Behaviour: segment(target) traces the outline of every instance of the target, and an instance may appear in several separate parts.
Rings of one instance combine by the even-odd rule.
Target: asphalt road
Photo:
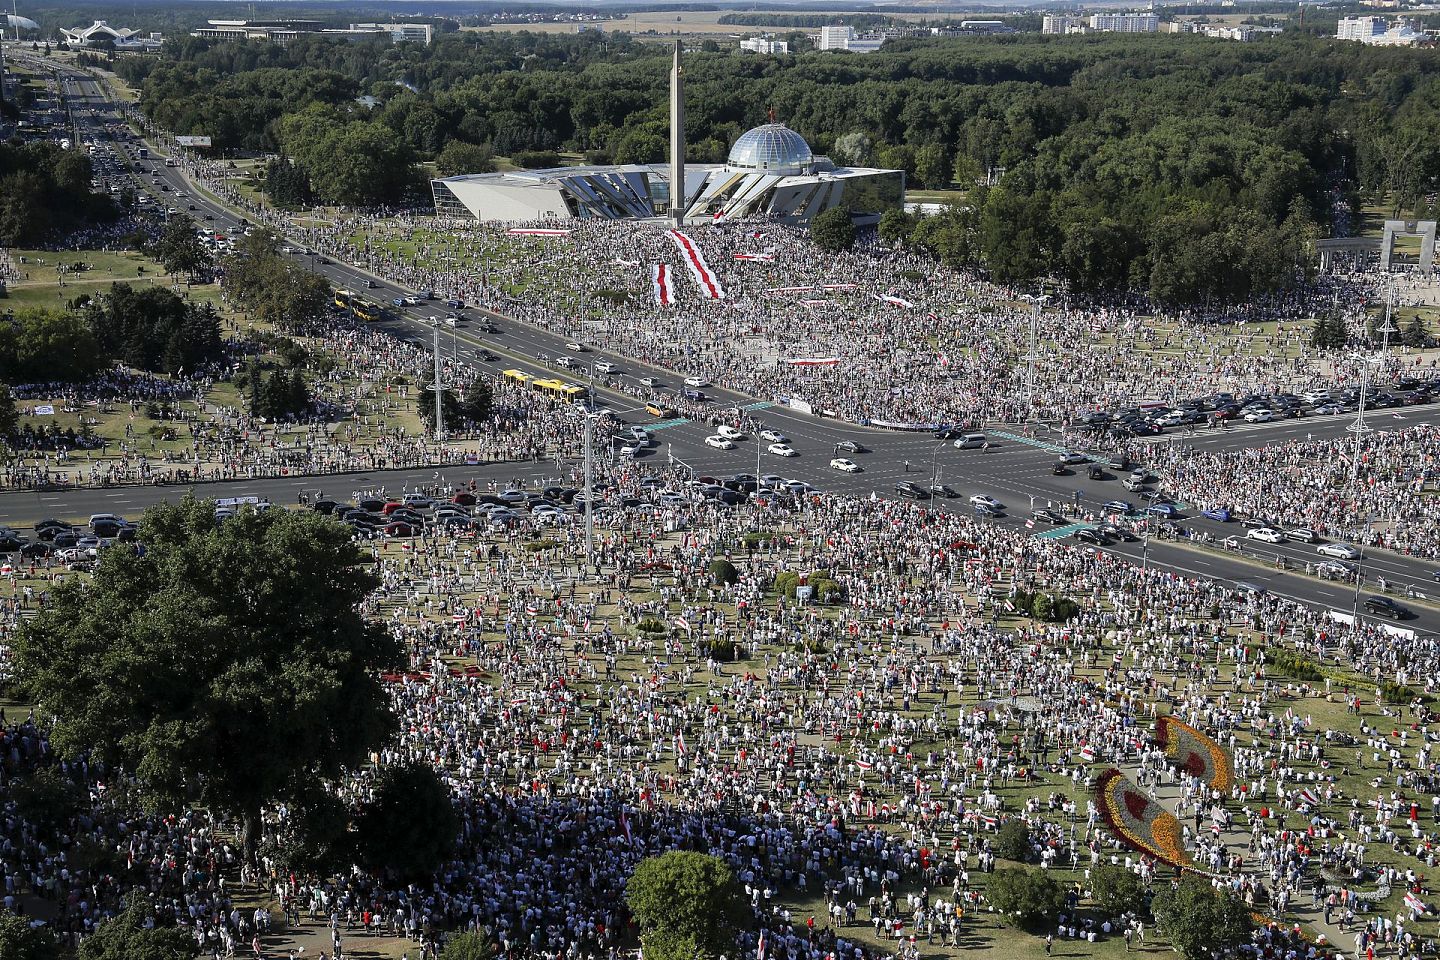
[[[1040,426],[1032,438],[1003,427],[989,429],[990,449],[959,450],[928,435],[886,432],[804,414],[714,387],[705,388],[718,415],[734,407],[787,437],[798,455],[786,459],[759,452],[753,436],[727,452],[706,445],[710,425],[685,421],[655,425],[639,400],[597,382],[596,398],[629,421],[652,427],[657,446],[643,456],[648,459],[680,460],[698,475],[778,474],[807,481],[824,490],[859,495],[891,496],[898,481],[944,482],[962,496],[932,501],[936,509],[969,510],[968,496],[986,493],[1008,505],[1011,515],[995,522],[1021,524],[1033,506],[1095,507],[1111,499],[1140,500],[1123,489],[1115,470],[1103,481],[1089,481],[1082,470],[1054,477],[1050,469],[1061,449]],[[1185,575],[1232,582],[1243,581],[1320,606],[1350,612],[1355,599],[1354,587],[1275,568],[1279,556],[1298,567],[1319,560],[1312,545],[1242,543],[1240,551],[1219,551],[1152,540],[1105,548],[1159,566]],[[580,375],[541,363],[537,358],[572,354],[565,338],[492,314],[500,333],[481,336],[473,319],[458,329],[442,329],[442,349],[479,368],[524,370],[577,380]],[[129,487],[112,490],[0,494],[0,521],[17,524],[44,516],[83,517],[95,512],[136,513],[182,489]],[[323,489],[332,495],[383,485],[392,490],[432,482],[438,471],[426,469],[318,478],[277,479],[201,485],[195,492],[215,496],[263,495],[278,503],[295,502],[301,490]],[[1153,442],[1180,442],[1221,449],[1235,449],[1300,437],[1328,438],[1345,435],[1351,416],[1312,417],[1157,438]],[[163,206],[197,206],[193,216],[220,231],[239,224],[237,217],[163,162],[163,152],[151,146],[147,175],[137,179]],[[109,139],[103,123],[120,117],[99,82],[73,68],[47,61],[68,74],[67,92],[86,138]],[[347,264],[296,254],[338,287],[351,289],[385,305],[396,297],[418,294]],[[1365,574],[1429,592],[1435,565],[1383,552],[1365,558]],[[434,329],[429,317],[446,312],[443,303],[422,303],[376,325],[429,348]],[[679,386],[680,377],[601,350],[578,355],[587,365],[606,358],[620,369],[609,384],[655,376],[662,386],[646,393],[660,395]],[[554,477],[554,465],[508,465],[445,470],[446,478],[458,481]],[[1368,422],[1376,429],[1394,429],[1440,420],[1440,404],[1371,412]],[[1239,524],[1219,524],[1186,509],[1181,524],[1220,538],[1245,535]],[[846,455],[862,466],[861,473],[845,474],[828,466],[841,440],[859,441],[869,452]],[[1404,626],[1440,632],[1440,609],[1411,604],[1419,615]],[[477,356],[483,348],[500,354],[500,361],[487,364]],[[134,145],[116,144],[117,152],[133,158]],[[171,188],[163,192],[149,182],[154,175]],[[1037,526],[1037,536],[1055,533]],[[380,285],[366,290],[367,279]]]

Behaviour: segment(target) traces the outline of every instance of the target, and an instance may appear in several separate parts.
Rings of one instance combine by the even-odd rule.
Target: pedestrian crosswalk
[[[646,431],[653,431],[667,429],[684,425],[692,422],[687,418],[676,418],[671,420],[661,421],[653,424],[645,425]]]
[[[745,405],[740,408],[743,411],[755,411],[769,408],[775,406],[774,401],[759,401]]]
[[[1063,538],[1082,529],[1093,528],[1094,524],[1086,523],[1075,523],[1067,525],[1060,526],[1034,532],[1031,536],[1036,539],[1058,539]]]
[[[1004,431],[992,430],[989,435],[998,438],[1031,446],[1054,453],[1062,453],[1067,452],[1067,448],[1058,444]]]

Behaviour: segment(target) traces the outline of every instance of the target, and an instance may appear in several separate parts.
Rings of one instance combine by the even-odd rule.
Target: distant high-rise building
[[[1115,14],[1092,14],[1089,19],[1089,27],[1093,30],[1104,32],[1135,33],[1156,33],[1159,29],[1159,17],[1152,13],[1117,13]]]
[[[848,44],[854,37],[854,29],[849,26],[821,26],[818,50],[843,50],[848,48]]]
[[[1078,17],[1063,15],[1045,15],[1042,20],[1042,34],[1053,35],[1062,35],[1072,32],[1073,28],[1079,26],[1082,22]]]

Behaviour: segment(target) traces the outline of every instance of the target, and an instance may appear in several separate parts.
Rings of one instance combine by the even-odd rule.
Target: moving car
[[[1370,596],[1363,602],[1366,612],[1398,620],[1406,619],[1413,615],[1408,608],[1387,597],[1381,596]]]
[[[1054,511],[1047,508],[1040,508],[1032,511],[1032,518],[1037,521],[1045,522],[1057,525],[1067,523],[1067,519]]]
[[[1003,509],[1003,504],[993,497],[988,495],[978,494],[970,497],[968,502],[973,506],[982,506],[997,510]]]
[[[773,443],[782,444],[788,443],[788,437],[778,431],[771,429],[766,429],[761,431],[760,435],[762,439]]]
[[[895,484],[895,491],[902,496],[908,497],[917,500],[929,499],[929,493],[923,488],[912,481],[900,481]]]
[[[1088,543],[1099,546],[1104,546],[1109,545],[1110,540],[1100,531],[1090,527],[1081,527],[1070,534],[1071,537],[1082,542]]]
[[[1320,538],[1315,530],[1308,528],[1294,528],[1284,531],[1286,539],[1297,542],[1313,544],[1318,543]]]
[[[732,440],[742,440],[746,438],[744,432],[728,424],[723,424],[716,428],[719,435]]]
[[[718,449],[725,450],[729,450],[734,449],[734,443],[726,437],[717,434],[706,437],[705,442],[708,446]]]
[[[1067,451],[1061,455],[1060,462],[1069,465],[1078,465],[1088,462],[1088,457],[1077,452],[1071,451]]]
[[[588,348],[584,345],[576,341],[571,341],[566,343],[566,348],[575,353],[583,353],[588,351]]]
[[[1246,539],[1275,544],[1282,543],[1286,539],[1284,532],[1276,528],[1268,527],[1259,527],[1248,531],[1245,535]]]
[[[767,448],[767,452],[772,455],[784,457],[792,457],[797,455],[796,451],[786,443],[777,442],[770,444]]]
[[[653,388],[659,386],[659,381],[654,376],[647,376],[639,379],[640,384],[648,388]]]
[[[935,483],[930,485],[928,489],[932,495],[941,496],[948,498],[955,498],[959,495],[953,488],[943,483]]]
[[[1103,510],[1108,513],[1117,513],[1128,514],[1134,511],[1134,505],[1128,501],[1120,500],[1112,500],[1106,502],[1103,506]]]
[[[860,472],[861,467],[849,458],[832,458],[829,465],[832,468],[843,472],[852,473]]]
[[[835,445],[835,450],[855,454],[864,453],[868,452],[868,448],[856,441],[847,439],[840,441]]]
[[[1361,552],[1358,548],[1342,543],[1327,543],[1317,548],[1317,554],[1328,557],[1349,561],[1360,559]]]
[[[1223,507],[1214,507],[1202,511],[1202,516],[1223,523],[1228,522],[1233,518],[1230,510]]]
[[[691,388],[698,389],[709,385],[705,378],[692,376],[685,378],[684,384]]]

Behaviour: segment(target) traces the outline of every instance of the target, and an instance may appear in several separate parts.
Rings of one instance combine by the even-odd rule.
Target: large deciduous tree
[[[298,794],[307,780],[335,778],[385,741],[394,723],[377,671],[400,662],[399,646],[384,628],[365,619],[358,606],[377,582],[345,528],[318,514],[278,510],[246,512],[217,524],[212,503],[189,498],[147,510],[139,533],[146,550],[114,549],[104,555],[90,583],[73,580],[58,587],[49,606],[25,626],[16,642],[16,660],[21,683],[43,712],[54,718],[53,741],[65,755],[95,754],[134,773],[154,808],[201,803],[240,819],[244,852],[253,858],[263,805]]]
[[[1252,923],[1248,907],[1232,890],[1215,890],[1208,878],[1194,874],[1186,874],[1174,889],[1161,890],[1152,900],[1152,908],[1161,932],[1187,960],[1201,960],[1228,955],[1249,939]]]
[[[641,939],[646,956],[654,960],[693,960],[734,954],[737,933],[748,917],[745,903],[733,872],[721,859],[697,852],[673,851],[641,861],[626,884],[625,901],[641,927]]]

